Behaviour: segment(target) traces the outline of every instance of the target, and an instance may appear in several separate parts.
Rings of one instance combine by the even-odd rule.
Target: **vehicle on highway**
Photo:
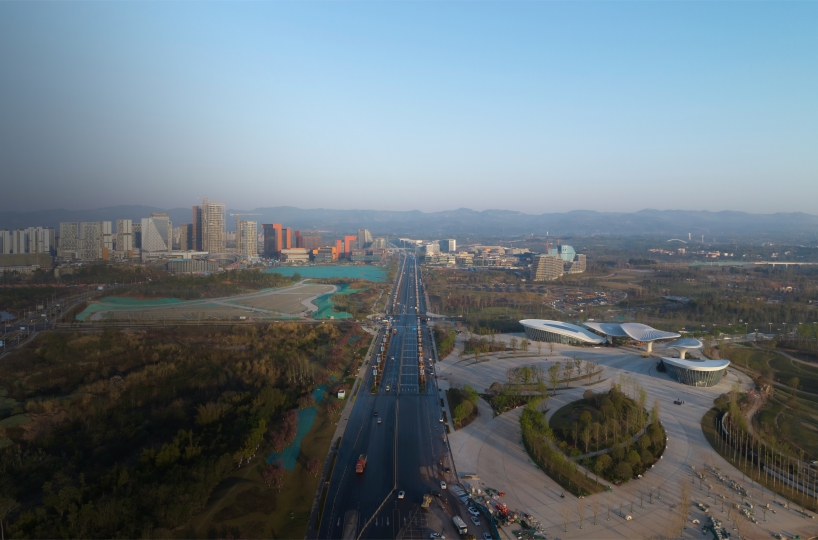
[[[439,422],[442,423],[444,422],[443,416],[442,415],[439,419]]]
[[[444,470],[445,473],[450,473],[452,469],[449,467],[445,467]]]
[[[464,535],[468,533],[468,530],[465,522],[458,516],[453,516],[453,522],[457,531],[458,529],[459,534]]]
[[[433,533],[430,534],[430,539],[436,539],[445,540],[445,536],[442,534],[433,532]]]
[[[386,387],[386,391],[389,392],[391,388],[390,385],[387,385]]]
[[[439,498],[440,496],[441,498],[441,493],[437,490],[432,490],[431,493],[434,496]]]
[[[375,417],[379,416],[378,415],[378,413],[376,410],[373,415]]]
[[[447,489],[447,486],[445,481],[440,481],[440,488],[443,490]]]
[[[480,522],[479,518],[475,516],[471,516],[471,520],[474,524],[476,526],[480,526]]]
[[[380,424],[382,423],[382,419],[380,418],[379,417],[377,423]]]
[[[492,537],[490,533],[488,532],[484,532],[483,535],[483,539],[486,540],[492,540]]]
[[[475,507],[471,506],[467,508],[467,511],[473,516],[479,516],[479,512]]]
[[[356,463],[356,473],[363,473],[367,462],[367,455],[365,454],[360,454],[358,459]]]
[[[397,495],[398,499],[404,499],[405,495],[405,492],[403,491],[399,491]]]

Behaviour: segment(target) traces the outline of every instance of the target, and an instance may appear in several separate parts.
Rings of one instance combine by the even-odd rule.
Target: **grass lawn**
[[[782,357],[774,352],[755,349],[747,347],[732,346],[723,348],[720,352],[723,358],[727,359],[743,368],[752,370],[756,373],[760,373],[764,369],[768,368],[768,361]]]
[[[775,381],[785,384],[789,384],[789,380],[796,376],[799,380],[799,389],[810,393],[818,394],[818,368],[796,362],[775,353],[775,357],[770,361],[770,365],[775,371]]]
[[[308,472],[305,465],[308,459],[317,458],[323,465],[329,450],[339,414],[329,414],[323,401],[319,406],[314,425],[302,440],[301,451],[294,471],[285,471],[284,484],[281,492],[267,486],[260,477],[260,470],[271,450],[268,446],[261,448],[252,463],[239,469],[217,487],[203,512],[192,519],[189,527],[181,533],[183,538],[193,535],[200,538],[213,537],[224,538],[227,533],[237,538],[301,538],[305,536],[308,522],[319,480]]]

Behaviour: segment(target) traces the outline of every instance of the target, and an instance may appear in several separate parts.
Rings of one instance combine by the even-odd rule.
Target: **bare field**
[[[272,319],[284,317],[305,316],[318,309],[311,301],[320,296],[334,292],[338,288],[332,285],[308,284],[304,283],[279,289],[269,289],[248,294],[221,298],[174,302],[154,303],[150,302],[126,304],[109,299],[104,299],[99,302],[92,303],[86,311],[86,321],[138,321],[142,320],[187,321],[222,319],[236,319],[242,317],[257,319]]]

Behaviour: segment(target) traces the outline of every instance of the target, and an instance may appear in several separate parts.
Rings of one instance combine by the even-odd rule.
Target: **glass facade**
[[[587,343],[574,339],[569,336],[530,327],[524,326],[526,336],[529,340],[545,342],[552,342],[573,345],[587,345]]]
[[[673,378],[683,384],[700,387],[709,387],[714,386],[721,381],[726,371],[726,367],[715,371],[710,370],[706,371],[687,368],[674,365],[668,362],[663,362],[668,374]]]

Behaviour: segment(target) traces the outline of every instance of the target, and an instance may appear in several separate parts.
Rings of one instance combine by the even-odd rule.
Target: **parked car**
[[[479,512],[475,507],[471,506],[467,508],[467,511],[473,516],[479,516]]]
[[[445,540],[445,536],[444,535],[439,533],[434,532],[430,534],[430,539],[436,539]]]

